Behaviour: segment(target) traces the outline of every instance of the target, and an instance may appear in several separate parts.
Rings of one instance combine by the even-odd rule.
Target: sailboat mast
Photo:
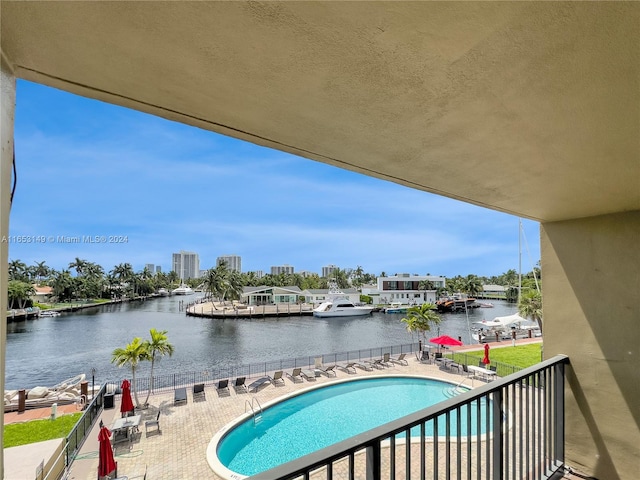
[[[519,233],[518,237],[519,257],[518,282],[518,289],[517,304],[519,305],[521,300],[522,278],[522,269],[521,265],[522,259],[521,261],[522,255],[521,241],[522,233],[522,222],[519,217]]]

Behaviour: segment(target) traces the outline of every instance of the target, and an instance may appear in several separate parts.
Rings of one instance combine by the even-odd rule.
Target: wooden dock
[[[203,303],[198,303],[187,306],[185,311],[187,316],[211,318],[220,318],[255,319],[275,317],[298,316],[306,316],[313,315],[313,306],[309,304],[289,304],[249,306],[238,304],[223,304],[208,302]]]

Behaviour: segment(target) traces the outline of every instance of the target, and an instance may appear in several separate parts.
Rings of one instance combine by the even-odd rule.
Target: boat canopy
[[[494,319],[489,321],[476,322],[472,323],[480,328],[506,328],[523,322],[530,323],[530,321],[521,317],[521,316],[516,313],[511,315],[499,317],[495,317]]]

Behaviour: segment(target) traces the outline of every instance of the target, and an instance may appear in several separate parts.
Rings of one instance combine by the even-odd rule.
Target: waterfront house
[[[248,305],[265,305],[288,304],[298,304],[300,300],[304,301],[304,295],[298,286],[280,287],[262,285],[257,287],[244,287],[240,301]]]
[[[386,277],[378,277],[377,282],[377,293],[382,304],[399,303],[405,305],[420,305],[424,303],[435,303],[436,299],[436,289],[445,286],[446,282],[446,278],[441,276],[423,275],[411,275],[407,273]],[[432,288],[427,289],[423,288],[424,282],[430,282]]]

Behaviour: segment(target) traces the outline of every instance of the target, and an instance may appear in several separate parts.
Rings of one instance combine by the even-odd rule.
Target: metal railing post
[[[371,445],[366,447],[366,480],[381,480],[381,443],[379,440]]]
[[[564,460],[565,425],[564,413],[565,405],[564,395],[565,363],[559,363],[554,366],[554,378],[555,382],[554,389],[555,393],[554,406],[555,417],[554,440],[554,461],[556,465],[563,464]]]
[[[493,418],[491,431],[492,437],[492,454],[493,480],[503,480],[503,446],[504,440],[503,436],[504,431],[503,424],[503,395],[502,390],[497,390],[493,392],[493,409],[492,414]]]

